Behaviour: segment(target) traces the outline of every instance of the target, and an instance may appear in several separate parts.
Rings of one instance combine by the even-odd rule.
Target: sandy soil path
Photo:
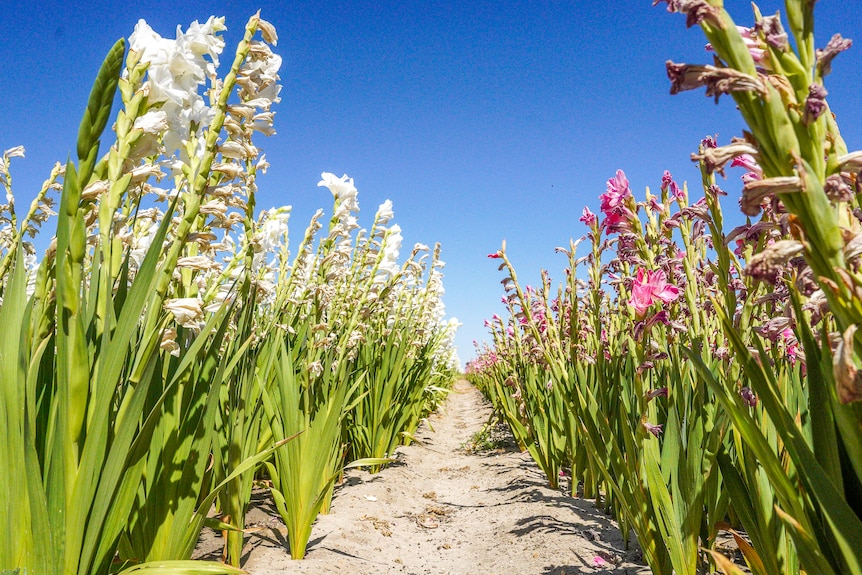
[[[260,500],[249,519],[263,528],[247,539],[245,568],[251,575],[346,573],[353,575],[390,574],[430,575],[457,574],[497,575],[520,574],[570,575],[591,573],[646,574],[651,572],[638,563],[637,549],[626,550],[616,525],[590,501],[574,499],[547,487],[545,478],[527,454],[508,448],[476,453],[464,448],[490,418],[491,408],[479,392],[466,381],[460,381],[440,410],[417,432],[418,443],[398,449],[398,462],[375,475],[353,469],[336,492],[330,515],[321,516],[315,524],[305,561],[292,561],[285,549],[285,529],[267,499]],[[211,534],[202,541],[201,552],[212,551],[220,544],[220,538]]]

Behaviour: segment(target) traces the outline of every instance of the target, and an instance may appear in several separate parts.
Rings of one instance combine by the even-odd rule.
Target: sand
[[[330,514],[317,518],[305,560],[292,561],[287,550],[284,527],[264,491],[257,495],[248,523],[258,530],[247,537],[243,568],[253,575],[347,573],[351,575],[392,574],[572,575],[593,573],[648,574],[634,542],[627,551],[617,525],[591,501],[574,498],[548,487],[546,479],[527,454],[518,451],[504,429],[479,449],[472,440],[489,421],[492,409],[478,390],[461,380],[438,411],[416,432],[417,443],[397,449],[397,462],[374,475],[362,470],[349,470],[343,484],[337,487]],[[219,535],[205,530],[196,556],[217,559],[221,542]]]

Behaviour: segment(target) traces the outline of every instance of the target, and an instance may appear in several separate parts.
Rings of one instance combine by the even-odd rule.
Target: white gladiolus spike
[[[218,62],[218,56],[224,48],[224,42],[217,34],[225,29],[224,18],[210,17],[205,23],[193,22],[184,34],[178,26],[175,40],[161,37],[141,18],[129,39],[130,49],[139,53],[142,62],[149,63],[146,86],[149,103],[154,104],[161,103],[160,111],[170,129],[164,133],[164,142],[168,156],[184,147],[183,143],[189,138],[192,122],[199,127],[208,127],[214,113],[204,102],[198,91],[208,76],[214,75]],[[157,120],[154,116],[147,121]]]

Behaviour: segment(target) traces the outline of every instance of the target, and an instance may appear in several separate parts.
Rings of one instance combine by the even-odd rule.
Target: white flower
[[[140,129],[145,133],[158,136],[163,132],[168,129],[167,114],[161,110],[150,110],[142,116],[136,117],[133,127],[135,129]]]
[[[139,269],[154,239],[159,227],[158,223],[154,217],[148,224],[141,219],[138,220],[141,227],[136,225],[131,242],[131,248],[129,256],[135,266]]]
[[[27,271],[27,276],[26,295],[29,299],[35,292],[37,275],[39,265],[35,253],[25,252],[24,257],[24,264]]]
[[[161,343],[160,344],[160,348],[167,351],[172,355],[177,357],[179,356],[180,348],[175,340],[177,336],[177,331],[173,328],[167,328],[163,334]]]
[[[340,179],[333,174],[325,172],[321,174],[321,180],[318,184],[319,187],[327,187],[331,192],[335,200],[346,203],[356,199],[358,192],[357,188],[354,186],[353,179],[348,177],[345,173]]]
[[[274,208],[266,212],[266,219],[260,227],[258,234],[257,241],[263,252],[267,253],[274,252],[282,243],[288,232],[288,223],[291,207],[286,205],[286,207]]]
[[[379,207],[376,215],[376,219],[379,225],[387,225],[390,220],[394,217],[393,206],[391,200],[387,199]]]
[[[207,75],[214,75],[219,55],[224,47],[224,42],[216,33],[225,30],[224,18],[211,17],[203,24],[194,21],[185,34],[178,26],[175,40],[163,38],[152,29],[143,19],[139,20],[129,40],[130,48],[141,55],[141,61],[149,64],[146,87],[150,104],[162,104],[161,109],[171,129],[163,136],[168,155],[182,147],[182,142],[188,139],[192,121],[202,127],[208,126],[214,115],[198,93],[199,86],[205,82]]]
[[[189,329],[197,330],[199,327],[197,320],[201,319],[203,315],[202,302],[198,297],[192,298],[178,298],[167,300],[164,305],[164,309],[173,315],[178,324]]]
[[[403,239],[399,225],[393,225],[388,231],[384,238],[380,264],[378,266],[378,271],[389,276],[394,276],[400,271],[400,267],[397,262]],[[376,277],[375,281],[385,280],[385,277]]]
[[[279,94],[282,86],[278,84],[279,77],[278,73],[283,59],[272,52],[269,46],[262,42],[253,41],[250,46],[250,56],[243,64],[240,70],[240,76],[237,81],[243,89],[241,93],[241,99],[249,105],[253,105],[267,110],[272,103],[280,101]]]

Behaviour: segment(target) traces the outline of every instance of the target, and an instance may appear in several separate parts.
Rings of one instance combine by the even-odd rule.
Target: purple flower
[[[840,34],[835,34],[830,40],[825,48],[816,50],[817,67],[820,71],[821,78],[827,76],[831,71],[831,61],[841,52],[849,49],[852,44],[852,40],[843,38]]]
[[[824,87],[818,84],[814,83],[809,86],[809,94],[805,102],[805,106],[803,118],[803,124],[809,125],[817,120],[827,109],[827,104],[825,99],[828,93]]]
[[[710,5],[706,0],[654,0],[653,7],[663,1],[668,5],[668,12],[682,13],[686,14],[686,26],[691,27],[706,20],[716,26],[722,26],[721,13],[719,9]]]
[[[657,397],[668,397],[668,387],[663,387],[654,390],[650,390],[645,393],[648,402],[649,401]]]
[[[739,394],[743,400],[744,403],[750,407],[755,407],[758,401],[756,396],[749,386],[748,388],[747,386],[740,389]]]
[[[672,196],[678,200],[682,199],[684,198],[684,194],[677,184],[673,179],[669,171],[665,169],[662,179],[662,190],[669,190]]]
[[[755,26],[755,30],[762,32],[768,44],[777,50],[783,52],[787,50],[789,46],[788,36],[781,23],[779,13],[772,16],[764,16]]]

